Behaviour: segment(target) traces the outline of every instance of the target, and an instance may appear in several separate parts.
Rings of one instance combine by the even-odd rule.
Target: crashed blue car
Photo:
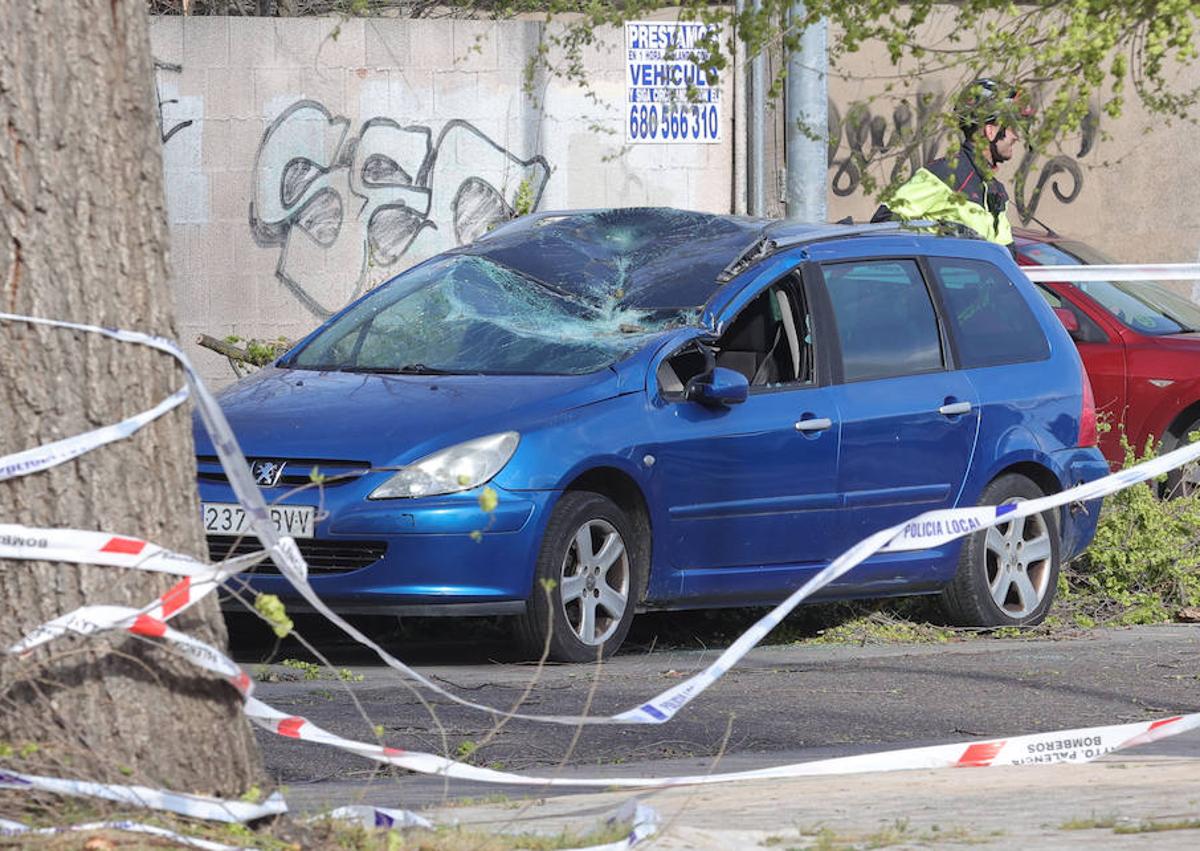
[[[296,538],[318,594],[340,612],[407,615],[512,615],[524,651],[566,661],[591,660],[617,650],[638,610],[773,605],[860,538],[928,510],[1037,498],[1109,472],[1096,446],[1095,410],[1077,351],[1061,324],[1003,249],[989,243],[912,232],[899,225],[813,226],[659,208],[531,214],[403,272],[332,317],[272,365],[228,389],[219,397],[281,531]],[[1060,564],[1090,543],[1099,507],[1094,503],[1052,510],[923,551],[877,554],[822,591],[821,600],[936,593],[953,622],[987,627],[1037,624],[1052,604]],[[256,547],[203,428],[196,426],[200,492],[211,556],[217,559]],[[295,601],[286,581],[265,564],[246,577],[254,588]]]

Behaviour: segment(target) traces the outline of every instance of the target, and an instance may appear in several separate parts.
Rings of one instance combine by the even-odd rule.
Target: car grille
[[[296,542],[309,567],[309,572],[315,574],[342,573],[367,567],[384,557],[387,547],[386,541],[372,541],[332,539],[300,539]],[[209,535],[207,541],[211,561],[218,562],[230,557],[254,552],[262,549],[261,543],[252,535],[239,537]],[[264,574],[279,574],[279,569],[267,558],[248,572]]]
[[[314,468],[327,478],[323,487],[335,487],[355,480],[368,471],[371,466],[369,461],[302,458],[270,458],[286,462],[283,473],[276,484],[277,488],[294,488],[312,484],[311,473]],[[196,457],[198,481],[227,483],[228,479],[218,457],[214,455],[200,455]],[[252,461],[256,458],[270,456],[253,456],[248,459]]]

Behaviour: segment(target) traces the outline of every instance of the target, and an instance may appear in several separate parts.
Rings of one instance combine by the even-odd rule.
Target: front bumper
[[[321,599],[335,611],[346,613],[445,615],[519,614],[531,592],[533,568],[548,512],[557,493],[549,491],[515,493],[492,486],[498,497],[495,510],[486,513],[479,505],[479,490],[436,497],[406,500],[366,500],[358,487],[312,491],[282,499],[264,489],[268,503],[317,505],[318,513],[314,537],[296,541],[310,563],[309,582]],[[297,611],[306,609],[297,592],[268,560],[240,577],[256,592],[274,594]],[[209,503],[234,501],[228,486],[202,483],[201,498]],[[227,554],[234,539],[209,537],[210,554],[217,559]],[[233,553],[259,549],[256,539],[239,541]],[[230,608],[240,603],[225,600]]]

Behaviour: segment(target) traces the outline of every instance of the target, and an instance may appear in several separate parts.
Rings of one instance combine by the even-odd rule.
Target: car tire
[[[564,662],[587,662],[609,657],[618,649],[628,632],[635,611],[642,572],[632,525],[624,512],[608,497],[588,491],[569,491],[563,494],[551,513],[536,563],[532,590],[524,615],[517,618],[516,635],[523,651],[531,657]]]
[[[946,615],[956,625],[975,627],[1032,626],[1044,621],[1055,597],[1060,566],[1060,543],[1056,510],[1050,510],[993,526],[970,535],[963,544],[955,579],[942,591],[941,602]],[[984,489],[979,500],[979,505],[997,505],[1044,497],[1038,486],[1022,475],[1009,473],[999,476]]]
[[[1184,467],[1174,469],[1167,474],[1166,479],[1161,485],[1159,493],[1162,498],[1168,499],[1200,493],[1200,463],[1190,463]],[[1178,432],[1178,438],[1172,435],[1168,444],[1168,440],[1164,439],[1160,454],[1185,446],[1188,442],[1188,435],[1196,431],[1200,431],[1200,419],[1197,419]]]

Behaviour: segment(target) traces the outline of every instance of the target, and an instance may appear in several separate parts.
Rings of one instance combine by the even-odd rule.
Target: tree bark
[[[167,232],[145,0],[0,0],[0,218],[0,309],[10,312],[174,335],[174,310],[168,285]],[[83,639],[64,637],[21,660],[0,652],[0,743],[39,745],[32,755],[0,758],[0,765],[109,782],[138,783],[181,790],[234,796],[261,779],[260,759],[234,690],[159,647],[121,634]],[[0,483],[0,521],[134,535],[201,558],[205,550],[199,522],[190,416],[184,405],[128,438],[45,472]],[[0,321],[0,456],[111,423],[151,407],[184,383],[178,364],[163,353],[86,334]],[[173,584],[171,577],[114,568],[0,560],[0,645],[7,646],[34,626],[84,604],[145,605]],[[171,623],[198,638],[223,647],[226,632],[212,597]]]

